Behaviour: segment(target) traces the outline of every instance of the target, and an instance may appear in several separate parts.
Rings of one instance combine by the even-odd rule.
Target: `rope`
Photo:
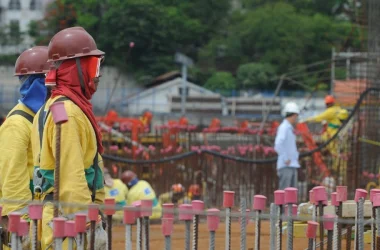
[[[245,198],[241,198],[241,202],[240,206],[241,212],[241,217],[240,240],[240,250],[246,250],[246,202]]]
[[[187,220],[185,222],[185,250],[190,250],[190,237],[191,225],[191,221]]]
[[[165,250],[171,250],[171,237],[169,236],[165,236]]]
[[[276,211],[277,213],[276,205],[273,203],[271,203],[270,208],[270,212],[271,216],[270,221],[270,250],[275,250],[276,230],[276,224],[277,216]]]
[[[126,248],[124,249],[128,250],[132,250],[132,226],[128,224],[126,226],[126,232],[125,236],[126,242]]]
[[[192,246],[192,250],[198,250],[198,229],[199,217],[198,215],[194,215],[193,218],[193,233]]]
[[[209,250],[215,250],[215,231],[210,231],[210,237]]]
[[[226,225],[225,242],[225,250],[230,250],[231,248],[231,208],[226,208]]]
[[[288,239],[287,246],[287,250],[293,250],[293,220],[292,215],[292,204],[288,204],[288,224],[287,222],[288,236],[287,234]]]

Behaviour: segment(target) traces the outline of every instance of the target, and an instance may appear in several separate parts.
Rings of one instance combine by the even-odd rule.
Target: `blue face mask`
[[[129,189],[138,183],[139,179],[138,178],[134,178],[134,179],[130,181],[127,185],[127,186]]]
[[[21,98],[18,100],[30,109],[35,113],[40,109],[45,102],[46,100],[47,94],[47,90],[45,86],[45,75],[43,74],[40,74],[36,75],[31,75],[25,79],[24,76],[19,77],[20,81],[23,81],[21,86],[20,89]]]

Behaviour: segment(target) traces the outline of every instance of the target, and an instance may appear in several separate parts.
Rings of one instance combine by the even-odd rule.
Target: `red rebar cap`
[[[97,221],[98,219],[99,212],[99,208],[98,204],[90,204],[88,208],[88,217],[90,221]]]
[[[343,202],[347,201],[347,186],[338,186],[336,187],[337,195],[337,202]]]
[[[152,211],[153,201],[151,200],[141,200],[141,215],[144,217],[148,217],[152,216]]]
[[[12,233],[17,233],[18,231],[18,226],[19,228],[21,214],[17,212],[13,212],[8,215],[8,231]]]
[[[219,225],[220,219],[219,214],[220,216],[220,210],[214,208],[212,209],[208,209],[207,212],[207,220],[208,230],[211,231],[216,231]]]
[[[280,205],[284,205],[285,203],[285,191],[283,190],[276,190],[274,193],[274,203],[279,206]]]
[[[235,192],[231,191],[224,191],[223,194],[223,207],[226,208],[232,208],[234,205],[234,200]]]
[[[371,189],[370,192],[370,200],[373,204],[374,200],[375,195],[380,193],[380,189]]]
[[[135,216],[136,218],[140,218],[142,217],[141,212],[141,201],[135,201],[137,202],[133,202],[132,204],[135,208]]]
[[[317,222],[312,221],[308,221],[307,231],[306,234],[307,238],[312,239],[316,238],[317,229],[319,225]]]
[[[42,219],[43,205],[42,203],[33,203],[35,204],[30,204],[28,207],[29,215],[30,219],[35,220],[40,220]]]
[[[136,208],[133,206],[124,206],[124,212],[123,223],[129,225],[131,225],[135,223],[136,215]]]
[[[115,205],[116,207],[115,199],[111,198],[106,198],[104,201],[105,206],[104,210],[104,214],[108,216],[114,215],[115,213]]]
[[[375,194],[373,200],[373,207],[380,207],[380,194]]]
[[[172,234],[173,230],[173,223],[174,219],[172,218],[162,218],[162,224],[161,226],[162,232],[164,236],[170,236]]]
[[[29,223],[26,221],[22,219],[21,219],[19,223],[18,232],[18,236],[27,236],[29,232]]]
[[[163,218],[173,218],[174,220],[174,204],[172,203],[167,203],[162,205],[163,209]]]
[[[288,204],[296,204],[298,200],[298,189],[296,188],[288,187],[290,188],[285,188],[285,196],[284,200],[285,198],[285,203]]]
[[[337,192],[333,192],[332,194],[331,192],[331,205],[334,206],[339,206],[339,202],[337,200]]]
[[[75,222],[73,221],[66,221],[65,224],[65,236],[67,237],[71,237],[73,238],[77,236],[77,234],[75,228]]]
[[[53,237],[56,238],[64,238],[65,236],[65,225],[66,219],[61,217],[58,217],[53,219]]]
[[[333,230],[334,226],[334,220],[335,216],[333,215],[324,215],[324,228],[327,230]]]
[[[313,193],[315,202],[320,202],[324,203],[323,202],[328,200],[327,195],[326,188],[323,186],[318,186],[313,188]]]
[[[265,209],[266,203],[267,198],[265,196],[261,195],[255,195],[254,197],[253,210],[260,211],[261,211]]]
[[[365,199],[368,193],[366,190],[362,189],[356,189],[355,196],[355,201],[358,202],[361,198]]]
[[[85,233],[86,231],[86,221],[87,217],[86,214],[85,214],[80,213],[75,215],[75,229],[76,233]]]
[[[195,214],[199,214],[198,215],[202,213],[204,209],[204,202],[199,200],[193,200],[192,203],[192,208]]]
[[[192,205],[190,204],[181,204],[179,207],[179,220],[187,221],[191,221],[192,219]]]
[[[49,108],[52,114],[53,118],[55,124],[63,123],[68,121],[68,118],[66,110],[64,104],[64,102],[56,102],[52,104],[51,103],[50,108]]]

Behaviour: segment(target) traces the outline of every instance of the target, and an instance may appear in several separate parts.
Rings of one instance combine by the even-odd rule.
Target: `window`
[[[37,6],[36,0],[31,0],[30,3],[30,10],[36,10],[36,6],[37,8],[36,4]]]
[[[21,9],[21,5],[20,0],[10,0],[9,3],[9,10],[19,10]]]
[[[11,20],[9,26],[9,33],[12,44],[18,44],[22,41],[21,40],[20,24],[19,20]]]

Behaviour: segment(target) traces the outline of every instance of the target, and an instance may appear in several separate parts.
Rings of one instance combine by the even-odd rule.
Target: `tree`
[[[268,89],[273,87],[273,81],[272,81],[275,76],[275,70],[273,66],[269,64],[265,63],[247,63],[249,64],[244,64],[239,67],[237,71],[237,79],[241,87],[248,89]]]
[[[207,81],[204,87],[211,90],[216,91],[230,91],[236,89],[236,80],[231,73],[227,72],[215,72]]]

